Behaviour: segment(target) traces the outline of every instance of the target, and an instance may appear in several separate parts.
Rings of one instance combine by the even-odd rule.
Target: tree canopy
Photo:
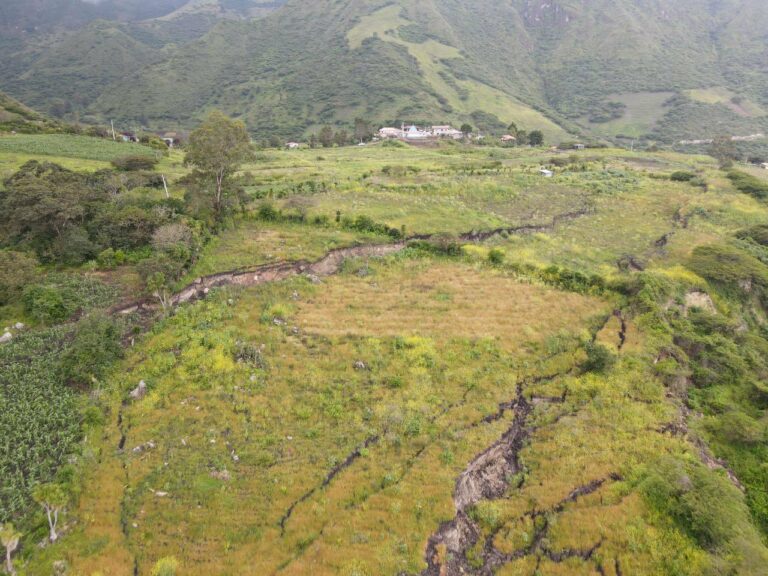
[[[244,122],[234,120],[219,111],[212,111],[207,118],[190,136],[184,164],[196,168],[198,172],[212,180],[215,184],[213,199],[214,211],[218,221],[223,215],[225,195],[227,194],[227,182],[243,163],[252,157],[250,139]]]

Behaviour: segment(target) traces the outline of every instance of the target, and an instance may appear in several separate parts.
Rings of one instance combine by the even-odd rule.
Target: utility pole
[[[164,188],[166,199],[170,198],[169,193],[166,180],[164,175],[161,175],[162,180]]]
[[[113,141],[116,141],[116,137],[113,120],[111,120],[111,128],[113,139]]]

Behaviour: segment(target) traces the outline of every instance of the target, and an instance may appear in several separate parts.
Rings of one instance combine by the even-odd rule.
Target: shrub
[[[52,251],[57,261],[69,265],[78,265],[92,258],[97,254],[98,246],[91,241],[86,230],[78,227],[73,227],[55,240],[52,247]]]
[[[755,257],[730,245],[713,245],[701,246],[694,249],[690,264],[692,270],[708,280],[732,287],[744,288],[754,283],[764,288],[768,286],[768,268]]]
[[[35,278],[38,263],[35,258],[24,253],[5,250],[0,250],[0,305],[3,305],[11,301],[20,296],[25,286]]]
[[[675,171],[670,176],[670,180],[677,182],[689,182],[695,178],[695,174],[687,171]]]
[[[68,383],[80,386],[84,386],[103,376],[107,367],[122,356],[122,351],[120,343],[121,331],[115,322],[106,316],[95,315],[82,320],[78,325],[70,348],[64,353],[61,363],[62,375]]]
[[[51,324],[62,321],[69,317],[75,311],[67,305],[61,291],[56,287],[52,286],[32,285],[24,289],[23,300],[26,312],[35,319],[40,322],[46,324]]]
[[[488,261],[493,265],[500,265],[504,262],[506,254],[502,249],[494,248],[489,251],[488,256]]]
[[[165,253],[173,258],[182,262],[187,262],[193,259],[196,246],[194,231],[184,223],[172,223],[161,226],[153,232],[152,241],[152,246],[156,251]]]
[[[764,224],[755,226],[746,230],[743,230],[737,233],[737,237],[744,239],[749,239],[762,246],[768,246],[768,225]]]
[[[593,342],[588,342],[585,346],[585,351],[587,355],[587,359],[583,367],[585,371],[600,373],[607,371],[615,362],[615,357],[605,345]]]
[[[179,565],[179,563],[174,556],[168,556],[170,557],[165,557],[157,561],[154,566],[151,573],[152,576],[176,576]]]
[[[264,202],[266,203],[261,204],[258,210],[257,214],[258,218],[265,221],[274,222],[281,220],[281,213],[273,204]]]
[[[132,155],[114,159],[111,163],[117,170],[126,171],[153,170],[159,161],[155,158],[147,156]]]
[[[728,177],[737,189],[742,192],[753,196],[762,200],[768,200],[768,183],[750,174],[736,170],[732,170],[728,173]]]
[[[109,270],[124,264],[126,260],[126,254],[121,250],[115,250],[111,248],[107,248],[98,255],[96,260],[99,268]]]

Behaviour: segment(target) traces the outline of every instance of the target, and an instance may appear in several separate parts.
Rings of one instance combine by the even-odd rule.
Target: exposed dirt
[[[314,262],[298,261],[263,265],[247,271],[239,270],[220,273],[199,278],[172,296],[170,303],[174,306],[203,298],[213,288],[230,285],[241,286],[255,286],[280,281],[303,274],[316,277],[328,276],[338,272],[345,260],[352,258],[371,257],[381,257],[403,250],[406,246],[405,241],[391,244],[375,245],[366,245],[332,250],[322,258]],[[136,312],[157,310],[157,305],[153,300],[144,299],[142,300],[117,306],[110,311],[114,314],[130,314]]]
[[[301,275],[313,277],[322,277],[332,275],[339,272],[345,260],[353,258],[374,257],[381,257],[396,253],[406,248],[409,241],[434,239],[434,233],[426,235],[413,235],[406,240],[387,244],[357,246],[332,250],[319,260],[313,262],[305,261],[283,262],[268,264],[245,270],[241,269],[219,273],[199,278],[173,295],[170,300],[170,306],[176,306],[205,297],[211,289],[222,286],[257,286]],[[540,232],[553,231],[559,224],[585,216],[594,212],[590,207],[557,215],[549,223],[500,228],[487,231],[471,231],[459,235],[460,240],[478,242],[502,234],[530,234]],[[160,306],[151,298],[144,299],[127,303],[119,304],[111,309],[110,313],[120,315],[153,313]]]
[[[618,349],[620,351],[623,349],[626,343],[628,327],[626,319],[622,311],[620,310],[615,310],[613,314],[620,322],[619,340]]]
[[[535,224],[512,227],[504,227],[486,231],[473,231],[459,235],[459,239],[467,241],[485,241],[497,235],[506,234],[512,235],[525,234],[530,234],[553,231],[562,223],[580,218],[594,212],[592,208],[582,208],[582,209],[561,214],[555,216],[550,223],[544,224]]]

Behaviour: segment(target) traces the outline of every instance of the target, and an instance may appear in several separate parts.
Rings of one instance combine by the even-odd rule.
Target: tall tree
[[[319,134],[319,141],[322,146],[327,148],[333,146],[334,140],[334,134],[333,129],[329,126],[324,126],[321,130]]]
[[[528,136],[529,144],[532,146],[542,146],[544,143],[544,137],[543,133],[539,130],[535,130],[530,132]]]
[[[362,118],[355,118],[354,131],[355,140],[359,142],[364,142],[370,140],[373,135],[373,131],[369,122]]]
[[[57,526],[60,512],[63,510],[67,502],[67,497],[62,487],[57,484],[51,483],[38,485],[33,491],[33,497],[36,502],[42,506],[47,516],[49,527],[49,536],[50,542],[54,542],[58,539]]]
[[[203,175],[216,184],[213,193],[213,207],[217,221],[221,220],[224,210],[225,193],[227,194],[227,182],[243,163],[252,158],[252,151],[249,137],[245,124],[231,119],[219,111],[213,111],[203,123],[190,136],[184,163],[195,168]]]
[[[473,130],[473,128],[470,124],[466,123],[462,125],[460,129],[463,134],[465,138],[469,138]]]
[[[709,149],[709,154],[719,161],[721,169],[728,169],[732,167],[734,161],[738,156],[737,150],[731,137],[723,135],[715,137]]]
[[[17,531],[11,523],[7,523],[0,528],[0,541],[6,550],[6,569],[9,574],[14,575],[16,574],[12,560],[12,554],[17,548],[22,535],[19,531]]]

